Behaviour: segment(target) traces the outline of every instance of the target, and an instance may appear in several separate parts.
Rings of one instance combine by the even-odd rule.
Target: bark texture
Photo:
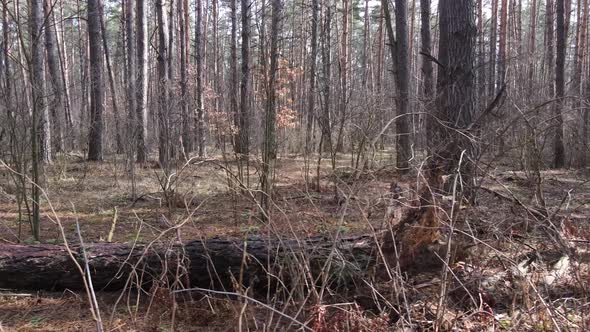
[[[87,244],[85,247],[95,290],[117,290],[129,286],[138,286],[128,284],[128,279],[134,279],[132,275],[133,268],[142,278],[142,286],[149,286],[156,279],[169,273],[174,276],[181,255],[188,264],[181,268],[186,269],[192,287],[196,286],[219,289],[223,288],[232,289],[232,278],[238,279],[243,275],[243,284],[259,290],[267,286],[269,274],[265,271],[278,271],[285,264],[303,264],[307,262],[313,267],[321,267],[334,246],[338,253],[336,261],[353,262],[356,268],[363,270],[371,263],[371,251],[374,246],[373,235],[341,239],[336,244],[323,237],[312,238],[302,241],[293,240],[271,241],[259,239],[238,240],[215,238],[202,241],[198,240],[166,248],[148,248],[141,246],[132,247],[128,244],[111,244],[103,243]],[[61,290],[65,289],[80,290],[84,288],[82,277],[64,246],[54,245],[22,245],[0,244],[0,288]],[[75,246],[71,248],[77,261],[83,266],[82,251],[80,247]],[[333,266],[343,266],[334,262]],[[286,280],[290,278],[278,275]]]

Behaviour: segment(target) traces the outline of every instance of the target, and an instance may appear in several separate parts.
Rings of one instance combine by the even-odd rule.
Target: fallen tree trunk
[[[299,240],[270,240],[257,239],[237,240],[217,238],[191,241],[184,244],[176,244],[169,246],[133,246],[129,244],[96,243],[84,245],[94,290],[115,290],[127,287],[148,286],[155,281],[163,281],[167,283],[181,282],[183,287],[202,287],[218,289],[232,289],[233,281],[240,281],[246,287],[251,286],[256,289],[263,289],[280,277],[283,281],[294,278],[293,271],[301,271],[304,276],[308,270],[313,276],[319,273],[327,260],[331,259],[329,275],[341,276],[351,271],[366,271],[367,266],[373,262],[375,243],[373,235],[339,239],[335,242],[322,237]],[[84,268],[83,250],[78,246],[70,246],[70,254],[64,245],[22,245],[0,244],[0,288],[12,289],[79,290],[84,289],[84,278],[70,255]]]

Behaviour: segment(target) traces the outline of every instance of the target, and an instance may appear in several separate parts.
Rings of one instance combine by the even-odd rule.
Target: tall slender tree
[[[163,0],[156,0],[156,12],[158,28],[158,51],[157,60],[158,64],[157,68],[158,74],[158,107],[159,151],[159,161],[162,168],[167,170],[169,166],[170,152],[170,126],[168,98],[169,98],[168,87],[168,36],[166,16]]]
[[[59,60],[56,47],[56,23],[54,20],[53,9],[49,0],[43,1],[43,9],[45,20],[49,23],[45,25],[44,33],[45,37],[45,45],[47,56],[47,64],[53,93],[51,102],[48,102],[51,118],[52,150],[57,153],[62,152],[64,143],[63,144],[62,121],[59,112],[64,109],[63,96],[63,88],[62,79],[59,66]]]
[[[147,132],[147,97],[148,75],[148,65],[147,38],[146,29],[147,31],[147,10],[145,6],[145,1],[136,1],[136,29],[137,39],[137,81],[136,86],[137,94],[136,101],[137,105],[135,122],[137,126],[135,130],[136,135],[137,157],[137,162],[143,162],[147,161],[147,150],[146,146]]]
[[[196,121],[198,157],[204,157],[206,154],[206,149],[205,142],[206,138],[205,127],[205,113],[203,99],[203,54],[204,56],[203,48],[204,44],[203,35],[203,25],[202,2],[197,0],[195,8],[196,13],[195,30],[195,46],[196,68],[196,110],[197,116]]]
[[[43,5],[42,0],[35,0],[31,2],[30,13],[31,60],[31,75],[30,75],[32,91],[32,118],[31,135],[32,157],[31,161],[32,165],[32,214],[31,225],[33,236],[38,241],[40,237],[40,209],[39,205],[40,197],[40,188],[42,176],[42,167],[39,166],[43,161],[43,154],[42,149],[44,137],[42,133],[44,131],[43,124],[46,112],[45,99],[45,90],[43,58]]]
[[[277,155],[276,128],[277,87],[279,60],[279,40],[281,24],[282,10],[282,0],[272,0],[271,6],[272,8],[271,27],[270,54],[270,64],[266,95],[264,130],[264,139],[262,164],[261,183],[262,190],[261,197],[261,206],[264,212],[263,214],[267,219],[270,213],[269,208],[272,195],[273,180]]]
[[[239,153],[247,160],[250,149],[249,137],[250,131],[250,86],[250,30],[250,10],[251,4],[250,0],[241,0],[241,36],[242,40],[241,51],[241,71],[240,94],[240,118],[238,130],[239,130],[240,151]]]
[[[567,40],[566,25],[565,0],[556,0],[556,38],[557,46],[556,50],[555,83],[555,91],[556,101],[554,109],[555,126],[554,143],[554,168],[561,168],[565,166],[565,149],[563,139],[563,120],[562,109],[565,104],[564,100],[565,92],[565,70],[566,48],[566,38]]]

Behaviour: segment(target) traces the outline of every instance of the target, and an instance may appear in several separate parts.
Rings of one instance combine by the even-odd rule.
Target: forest
[[[9,331],[352,331],[590,331],[590,67],[589,0],[0,0],[0,332]]]

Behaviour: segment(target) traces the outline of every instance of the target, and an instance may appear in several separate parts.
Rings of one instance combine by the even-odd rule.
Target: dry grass
[[[375,279],[373,271],[368,271],[363,282],[342,293],[329,293],[321,303],[308,303],[298,317],[318,331],[378,331],[411,326],[417,330],[427,330],[439,326],[442,330],[497,331],[551,331],[559,328],[570,331],[590,330],[590,202],[590,178],[587,173],[573,171],[543,172],[545,198],[551,215],[568,241],[576,246],[577,253],[564,273],[548,286],[545,280],[554,267],[542,257],[536,260],[521,274],[516,266],[526,260],[525,254],[549,255],[555,248],[545,235],[542,224],[517,204],[484,191],[479,194],[479,205],[461,210],[456,239],[469,244],[467,259],[452,265],[445,292],[441,292],[441,273],[427,271],[390,280]],[[238,237],[281,234],[290,237],[305,237],[338,232],[350,235],[371,232],[399,219],[399,212],[405,203],[391,197],[391,183],[396,182],[405,192],[401,195],[410,200],[416,187],[416,174],[401,178],[387,168],[387,160],[377,167],[381,170],[357,176],[351,175],[350,160],[344,157],[338,161],[337,180],[340,196],[335,198],[331,185],[334,178],[327,161],[322,168],[321,193],[306,187],[303,174],[304,159],[295,156],[281,159],[277,174],[272,223],[260,223],[257,203],[250,195],[228,185],[227,170],[236,172],[235,164],[225,164],[221,159],[190,166],[182,174],[175,191],[173,209],[168,205],[158,180],[161,170],[148,167],[135,169],[137,199],[131,198],[131,183],[121,160],[110,160],[100,164],[81,162],[71,158],[61,160],[47,169],[48,179],[47,193],[72,242],[76,242],[75,219],[79,218],[85,242],[106,241],[116,210],[117,220],[113,242],[151,241],[169,227],[194,214],[178,235],[183,240],[216,236]],[[204,331],[295,329],[284,321],[272,316],[266,308],[229,297],[166,298],[153,302],[155,296],[142,294],[139,302],[124,301],[115,306],[118,294],[100,293],[99,300],[101,311],[113,319],[106,319],[108,331],[173,331]],[[94,325],[84,295],[65,292],[32,294],[28,296],[0,296],[0,321],[5,331],[93,331]],[[484,183],[487,188],[518,199],[526,205],[534,205],[532,190],[522,173],[503,170],[495,170]],[[0,241],[13,243],[18,241],[17,204],[9,199],[0,199]],[[56,243],[61,236],[46,209],[42,222],[42,242]],[[14,187],[4,169],[0,183],[6,197],[14,193]],[[258,172],[252,166],[250,176],[251,194],[257,195]],[[30,241],[28,223],[23,223],[21,240]],[[295,316],[294,308],[283,308]]]

